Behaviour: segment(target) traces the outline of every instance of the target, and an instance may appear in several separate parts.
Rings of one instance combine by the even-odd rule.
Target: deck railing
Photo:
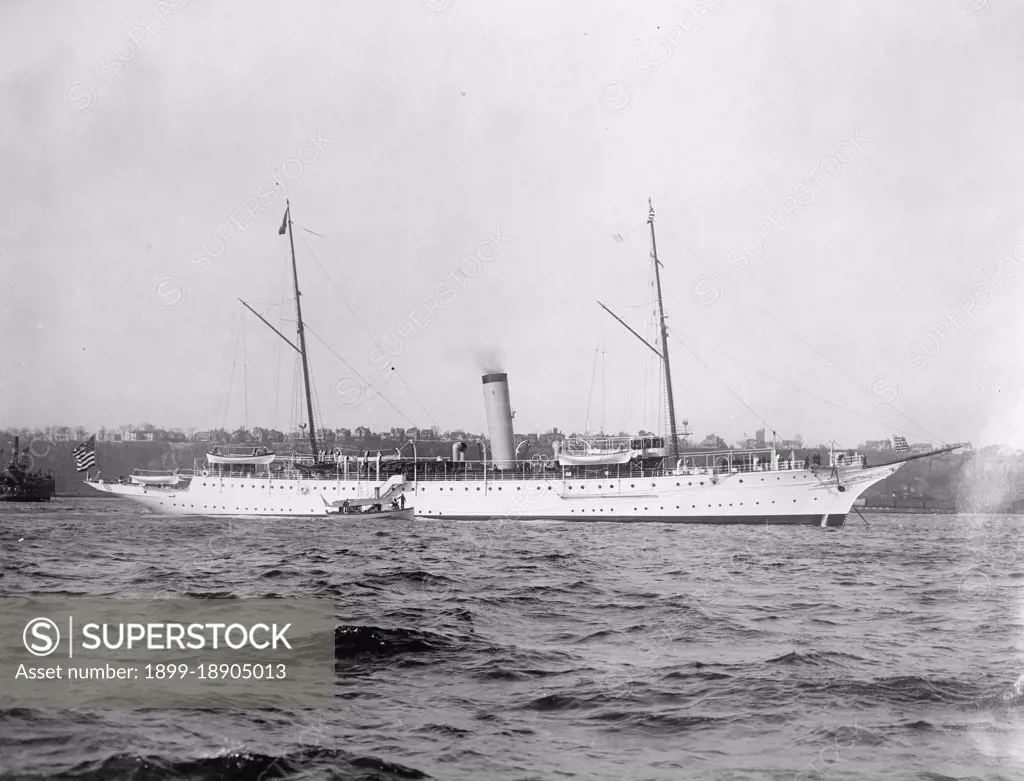
[[[194,469],[176,467],[169,469],[160,469],[156,470],[146,469],[133,469],[130,475],[126,475],[126,477],[133,475],[147,477],[161,477],[165,476],[170,477],[176,474],[183,478],[193,476]]]
[[[332,464],[322,464],[313,471],[314,461],[309,455],[280,456],[269,465],[210,465],[197,461],[193,474],[205,477],[244,477],[248,479],[287,479],[333,481],[359,481],[382,482],[397,474],[404,474],[409,482],[424,481],[490,481],[600,479],[640,479],[654,477],[724,477],[728,475],[802,470],[831,471],[831,466],[808,463],[801,459],[771,461],[771,450],[759,451],[725,451],[683,455],[674,466],[665,466],[661,460],[658,466],[640,466],[634,462],[623,464],[572,466],[557,464],[547,457],[526,461],[518,461],[501,469],[491,462],[420,459],[348,458],[347,465],[343,458]],[[864,467],[864,456],[845,456],[836,466],[844,469]]]

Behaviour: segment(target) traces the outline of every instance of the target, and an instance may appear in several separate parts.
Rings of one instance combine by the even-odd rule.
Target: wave
[[[293,777],[311,778],[314,771],[322,769],[324,778],[340,778],[349,781],[388,781],[403,779],[425,779],[431,777],[416,769],[370,756],[362,756],[336,749],[311,748],[279,757],[256,753],[240,752],[214,757],[177,761],[153,755],[116,754],[97,761],[83,762],[64,772],[47,777],[67,781],[108,781],[112,779],[129,779],[133,781],[163,781],[167,779],[187,778],[191,781],[237,781],[281,779]]]
[[[863,662],[872,661],[854,654],[842,652],[828,651],[814,652],[816,651],[800,652],[793,651],[765,661],[769,664],[807,664],[819,666],[835,663],[836,660],[847,660]]]
[[[374,658],[388,658],[403,655],[438,653],[452,648],[451,642],[436,634],[420,630],[399,628],[391,629],[369,626],[343,626],[336,627],[334,638],[336,660],[345,659]]]

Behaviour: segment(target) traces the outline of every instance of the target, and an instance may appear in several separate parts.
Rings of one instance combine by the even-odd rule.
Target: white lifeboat
[[[265,448],[254,448],[251,453],[245,454],[225,454],[219,453],[217,448],[212,452],[207,453],[207,460],[210,465],[268,465],[276,459],[276,453],[267,451]]]
[[[168,485],[166,486],[176,485],[181,482],[181,478],[179,474],[163,475],[138,475],[132,474],[130,477],[131,482],[138,485]]]

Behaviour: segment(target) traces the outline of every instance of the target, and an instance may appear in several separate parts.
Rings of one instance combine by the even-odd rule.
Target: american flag
[[[96,465],[95,440],[95,434],[90,439],[76,447],[72,452],[75,458],[77,471],[82,472]]]
[[[900,436],[894,434],[892,438],[893,442],[893,446],[896,452],[909,452],[910,450],[906,437]]]

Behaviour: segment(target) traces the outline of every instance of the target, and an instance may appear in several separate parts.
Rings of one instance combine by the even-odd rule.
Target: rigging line
[[[870,399],[872,392],[870,388],[855,377],[843,367],[836,363],[817,348],[807,342],[797,333],[742,290],[739,286],[715,261],[710,261],[712,265],[719,270],[727,281],[743,294],[744,298],[798,341],[825,361],[829,367],[838,371],[868,393]],[[925,427],[900,410],[894,404],[888,406],[894,411],[932,438],[944,442]],[[688,247],[661,223],[661,230],[667,234],[689,253],[703,263],[708,263]]]
[[[280,425],[280,411],[279,402],[280,398],[281,362],[281,342],[277,340],[277,358],[275,368],[275,400],[272,418],[276,425]],[[285,284],[286,278],[286,266],[282,271],[282,288],[278,331],[282,330],[284,322]]]
[[[304,327],[316,336],[316,338],[350,370],[366,387],[379,393],[379,391],[375,386],[375,381],[363,377],[363,372],[350,364],[345,358],[338,353],[305,322]],[[392,373],[397,373],[393,366],[393,372],[388,374],[388,378],[385,383],[389,381]]]
[[[267,310],[273,310],[279,307],[283,307],[285,302],[260,302],[248,300],[245,302],[254,307],[267,307],[262,313],[267,314]],[[289,298],[288,301],[293,300]]]
[[[648,223],[645,221],[641,223],[623,233],[617,233],[612,235],[612,240],[619,244],[624,245],[626,238],[630,237],[633,233],[646,227]]]
[[[365,334],[379,351],[383,354],[387,352],[370,332],[363,321],[355,310],[345,297],[336,283],[321,263],[304,237],[300,233],[300,238],[314,260],[330,283],[357,321]],[[427,416],[433,418],[428,411]],[[409,383],[405,383],[407,388]]]
[[[222,429],[226,430],[227,424],[227,417],[230,400],[231,392],[233,385],[233,379],[237,358],[239,342],[241,337],[241,330],[240,328],[236,342],[229,379],[228,388],[225,400],[225,407],[222,422]],[[244,314],[240,309],[238,320],[244,320]]]
[[[772,431],[777,430],[747,404],[729,385],[716,374],[710,368],[681,338],[679,341],[702,366],[713,376],[755,417]],[[670,329],[671,332],[675,333],[674,329]]]
[[[585,422],[585,430],[589,432],[590,426],[590,417],[593,395],[596,372],[598,356],[598,350],[596,347],[595,351],[593,364],[590,390],[588,396],[588,404]]]
[[[317,236],[321,238],[328,238],[327,236],[316,232],[303,225],[299,224],[298,225],[301,229],[313,235]]]
[[[311,383],[310,390],[313,409],[313,414],[315,429],[318,433],[326,428],[324,422],[318,399],[317,391],[315,383]],[[313,370],[310,358],[307,350],[307,364],[312,375]]]
[[[620,419],[619,431],[624,430],[626,426],[632,418],[634,406],[638,388],[642,383],[642,376],[637,380],[633,386],[628,389],[625,403],[623,415]]]
[[[348,363],[346,359],[338,353],[321,337],[313,331],[308,324],[305,324],[305,328],[316,336],[317,340],[345,365],[360,382],[364,385],[367,390],[371,390],[380,395],[380,389],[386,385],[397,372],[393,369],[380,384],[378,388],[377,383],[380,379],[373,381],[366,379],[361,375],[360,370]],[[406,420],[410,419],[403,414]]]
[[[714,260],[706,260],[691,249],[686,244],[680,240],[665,226],[664,222],[659,222],[659,230],[665,233],[684,249],[688,253],[698,261],[717,270],[735,287],[742,292],[741,288],[719,264]]]
[[[314,335],[325,347],[329,351],[336,357],[358,377],[358,372],[338,353],[327,343],[307,324],[305,324],[305,329]],[[396,406],[382,394],[380,388],[376,388],[370,383],[366,383],[368,389],[373,390],[379,398],[387,404],[393,409],[405,420],[412,425],[416,424]],[[389,380],[385,380],[385,386]]]
[[[682,341],[686,339],[764,377],[818,401],[878,425],[889,426],[885,422],[874,419],[853,410],[848,409],[836,403],[818,396],[748,365],[709,346],[670,327],[670,333]],[[893,428],[898,433],[904,434],[909,433]]]
[[[667,390],[665,382],[665,362],[663,358],[657,362],[657,398],[655,402],[655,432],[663,436],[668,436],[667,413]],[[652,343],[658,344],[663,352],[666,347],[662,343],[657,293],[657,281],[653,261],[649,267],[650,281],[650,316],[649,325]]]
[[[246,318],[243,316],[241,320],[242,325],[241,330],[243,353],[243,424],[246,431],[248,431],[248,412],[247,389],[247,350],[246,327]]]
[[[404,379],[400,371],[396,369],[395,374],[412,396],[427,416],[433,425],[438,425],[436,421],[422,402],[415,393],[411,387]]]
[[[665,389],[665,382],[664,363],[659,361],[659,400],[657,426],[659,434],[668,435],[667,408],[667,392]]]

